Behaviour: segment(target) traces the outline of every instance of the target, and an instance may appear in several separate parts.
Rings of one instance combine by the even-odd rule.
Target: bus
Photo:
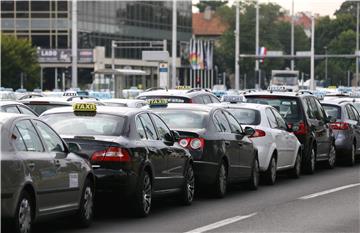
[[[299,90],[299,71],[283,70],[272,70],[271,77],[271,79],[269,89],[274,90],[279,89],[292,92],[295,92]]]

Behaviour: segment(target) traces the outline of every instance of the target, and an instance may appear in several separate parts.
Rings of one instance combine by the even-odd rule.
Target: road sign
[[[160,63],[159,66],[159,86],[162,87],[167,87],[168,85],[168,64],[166,63]]]
[[[267,56],[277,57],[275,56],[283,56],[283,51],[267,51],[266,56],[265,54],[265,58]]]
[[[167,61],[169,59],[169,55],[168,51],[142,51],[142,60],[151,61]]]

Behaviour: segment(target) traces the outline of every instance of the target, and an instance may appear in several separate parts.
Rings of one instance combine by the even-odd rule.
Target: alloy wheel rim
[[[188,174],[187,188],[187,192],[188,200],[191,201],[193,200],[194,194],[194,186],[195,188],[194,176],[193,171],[190,167]]]
[[[93,209],[93,195],[92,191],[90,187],[86,187],[84,195],[84,214],[86,219],[90,219],[92,215]]]
[[[222,163],[220,170],[219,176],[220,188],[221,193],[225,193],[226,189],[226,173],[224,165]]]
[[[24,198],[21,202],[20,204],[18,216],[18,220],[20,231],[22,233],[29,233],[31,228],[31,207],[29,202],[30,201]]]
[[[147,213],[150,211],[151,205],[151,183],[150,179],[148,175],[147,174],[144,178],[143,195],[143,204],[144,212]]]
[[[335,149],[333,145],[332,145],[329,158],[329,162],[330,166],[334,166],[336,158],[335,153]]]

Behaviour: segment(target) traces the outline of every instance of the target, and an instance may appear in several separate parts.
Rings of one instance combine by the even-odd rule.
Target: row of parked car
[[[132,205],[134,215],[143,217],[149,215],[154,197],[168,195],[178,198],[181,203],[189,205],[193,202],[196,188],[199,192],[210,192],[220,199],[226,195],[228,184],[241,183],[251,190],[256,190],[261,182],[271,185],[275,184],[278,172],[283,171],[293,178],[299,178],[302,173],[314,174],[317,164],[322,163],[332,169],[340,159],[353,166],[360,144],[360,117],[352,101],[337,99],[327,100],[321,104],[315,96],[306,93],[254,92],[245,94],[246,104],[242,95],[225,98],[223,103],[212,93],[202,89],[180,90],[148,90],[139,95],[137,100],[124,100],[116,99],[105,101],[65,93],[63,97],[31,97],[18,102],[0,102],[0,114],[1,136],[1,209],[1,217],[17,232],[29,232],[35,220],[66,213],[76,215],[76,222],[83,226],[90,226],[94,213],[95,196],[113,194]]]

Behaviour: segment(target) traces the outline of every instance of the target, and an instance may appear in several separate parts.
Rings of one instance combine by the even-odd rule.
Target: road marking
[[[304,200],[309,199],[324,195],[335,192],[346,189],[358,186],[360,186],[360,183],[354,183],[356,184],[352,184],[343,186],[337,188],[331,189],[316,193],[304,196],[303,196],[297,199]]]
[[[213,223],[208,225],[191,230],[184,233],[200,233],[218,228],[226,225],[231,224],[254,216],[257,214],[256,212],[251,214],[243,216],[237,216]]]

